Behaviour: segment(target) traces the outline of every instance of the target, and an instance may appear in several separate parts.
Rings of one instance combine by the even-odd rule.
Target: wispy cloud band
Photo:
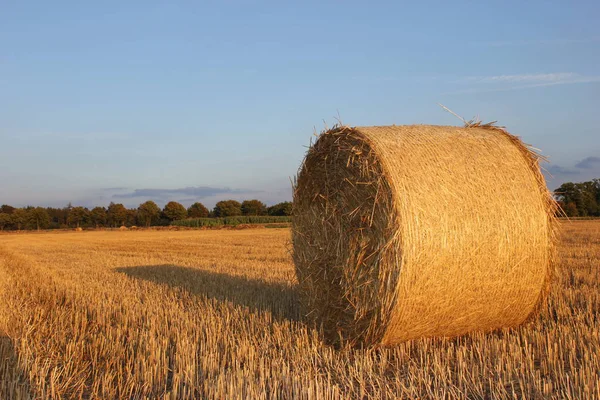
[[[496,47],[528,46],[547,45],[557,45],[582,44],[600,42],[600,37],[590,37],[588,38],[563,38],[545,39],[511,40],[500,41],[480,42],[476,42],[472,44],[487,46]]]
[[[191,196],[195,198],[203,198],[223,194],[248,193],[252,191],[237,189],[202,186],[190,187],[171,189],[160,189],[156,188],[152,189],[136,189],[128,193],[118,194],[114,194],[112,198],[162,198],[177,195]]]
[[[550,174],[549,179],[559,178],[559,180],[574,179],[584,179],[592,173],[600,172],[600,157],[596,156],[589,156],[574,164],[574,168],[566,167],[554,164],[545,169],[545,171]]]
[[[591,156],[582,160],[576,164],[575,165],[576,168],[583,169],[593,169],[596,167],[600,167],[600,157],[595,156]]]
[[[581,76],[575,73],[567,72],[560,72],[558,73],[546,73],[526,74],[506,75],[502,75],[478,77],[469,77],[465,80],[477,83],[532,83],[539,82],[537,83],[550,82],[560,82],[569,81],[582,78]]]
[[[455,82],[469,87],[444,93],[445,94],[479,93],[490,92],[499,92],[549,86],[573,84],[600,83],[600,75],[587,75],[571,72],[558,72],[554,73],[536,73],[514,74],[487,76],[471,76],[460,79]]]

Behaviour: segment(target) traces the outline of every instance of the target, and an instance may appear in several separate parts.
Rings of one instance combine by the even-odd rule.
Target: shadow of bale
[[[20,368],[17,355],[14,349],[12,340],[8,337],[0,333],[0,399],[9,399],[13,400],[32,399],[29,382],[24,371]]]
[[[220,301],[227,301],[237,305],[247,307],[252,311],[260,312],[265,311],[271,312],[275,319],[287,319],[293,321],[301,321],[301,315],[297,289],[295,285],[270,282],[195,268],[171,265],[148,265],[144,266],[125,267],[117,268],[116,271],[134,278],[167,285],[174,288],[181,288],[197,296]]]

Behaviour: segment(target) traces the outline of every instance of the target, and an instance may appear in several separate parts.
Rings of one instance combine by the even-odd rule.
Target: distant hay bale
[[[533,316],[546,298],[551,278],[553,251],[554,204],[539,168],[539,156],[503,129],[489,125],[475,124],[467,127],[427,126],[336,127],[322,134],[308,152],[299,172],[294,190],[293,255],[302,296],[308,314],[321,326],[329,342],[389,345],[420,337],[460,335],[472,331],[517,326]]]
[[[129,229],[127,227],[123,225],[124,226],[120,226],[119,230],[124,231]]]
[[[78,227],[74,229],[76,230],[74,231],[79,231],[77,232],[82,231],[84,230],[80,227]]]

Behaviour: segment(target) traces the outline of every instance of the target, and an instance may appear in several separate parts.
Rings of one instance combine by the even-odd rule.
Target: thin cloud
[[[596,76],[581,75],[577,73],[562,72],[560,73],[545,73],[525,74],[507,75],[485,76],[476,76],[466,77],[458,81],[458,83],[467,84],[471,87],[443,93],[443,95],[456,94],[496,92],[500,92],[518,90],[559,85],[575,84],[600,83],[600,75]]]
[[[120,140],[130,138],[131,134],[123,132],[67,132],[45,131],[40,131],[36,132],[27,132],[12,136],[16,139],[27,140],[49,140],[72,141],[82,141],[86,142],[116,139]]]
[[[579,174],[579,171],[567,168],[557,165],[552,165],[545,169],[551,174],[554,175],[575,175]]]
[[[576,168],[583,169],[592,169],[596,167],[596,166],[600,166],[600,157],[592,156],[585,158],[576,164],[575,165]]]
[[[477,42],[474,44],[495,47],[529,46],[544,45],[557,45],[580,44],[599,42],[600,41],[600,37],[590,37],[592,38],[568,39],[570,38],[554,39],[541,39],[519,40],[498,41],[482,42]]]
[[[578,74],[567,72],[565,73],[546,73],[526,74],[506,75],[502,75],[482,77],[469,77],[465,79],[475,83],[487,83],[491,84],[496,83],[537,83],[560,82],[569,81],[581,78]]]
[[[173,189],[135,189],[133,192],[121,194],[114,194],[112,198],[165,198],[178,195],[190,196],[196,198],[203,198],[223,194],[250,193],[253,191],[247,190],[224,188],[220,188],[204,186],[199,186],[197,187],[189,187]]]
[[[574,179],[577,180],[582,180],[589,179],[589,176],[597,167],[600,171],[600,157],[596,156],[589,156],[576,163],[573,168],[569,167],[565,167],[558,165],[551,165],[545,169],[545,175],[550,175],[546,177],[551,181],[557,180],[562,182],[567,179],[570,180]]]

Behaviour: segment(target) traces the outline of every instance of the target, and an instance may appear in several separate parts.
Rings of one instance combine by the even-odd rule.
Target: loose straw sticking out
[[[479,127],[486,128],[493,128],[504,129],[506,127],[496,126],[497,121],[493,121],[488,123],[484,123],[480,120],[478,116],[468,121],[459,115],[440,103],[437,103],[441,108],[455,116],[463,122],[465,128]]]
[[[294,189],[293,255],[307,313],[317,322],[330,342],[373,345],[388,345],[424,336],[453,336],[476,330],[485,330],[519,325],[532,316],[546,298],[552,273],[554,203],[546,188],[538,164],[539,157],[503,128],[466,120],[466,127],[416,126],[359,127],[336,126],[320,135],[308,152],[299,172]]]
[[[465,119],[454,112],[445,106],[440,103],[437,103],[441,108],[455,116],[461,120],[464,124],[466,126],[469,124]]]

